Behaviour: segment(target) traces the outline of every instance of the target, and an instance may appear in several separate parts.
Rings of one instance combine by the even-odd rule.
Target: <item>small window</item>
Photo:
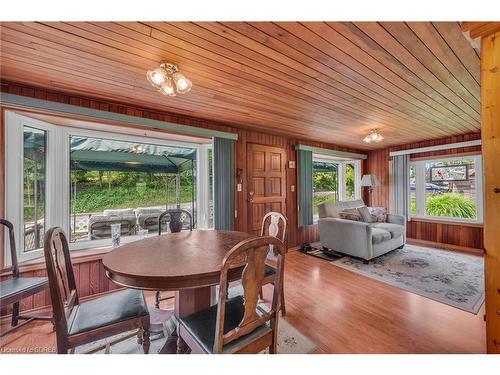
[[[355,165],[352,163],[346,163],[345,166],[344,170],[345,174],[345,200],[354,200],[355,198]]]
[[[313,154],[313,214],[314,220],[318,220],[318,205],[321,203],[359,199],[360,195],[360,187],[359,185],[361,173],[360,169],[361,165],[360,161],[354,161],[331,157],[319,154]]]
[[[339,183],[338,179],[339,167],[337,163],[335,163],[317,160],[313,160],[313,216],[318,216],[318,204],[325,202],[334,202],[339,200]]]
[[[25,126],[23,129],[23,210],[24,232],[24,251],[29,252],[43,247],[43,238],[45,231],[46,184],[45,183],[46,161],[46,133],[45,131]]]

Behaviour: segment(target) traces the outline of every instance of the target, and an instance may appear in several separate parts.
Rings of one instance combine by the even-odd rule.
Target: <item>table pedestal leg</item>
[[[211,306],[215,299],[215,287],[200,287],[202,288],[184,289],[175,293],[175,304],[174,315],[165,324],[164,332],[167,339],[165,344],[159,353],[174,354],[172,353],[183,354],[188,352],[189,348],[181,337],[178,336],[177,331],[178,319],[176,318],[188,315],[207,308]]]

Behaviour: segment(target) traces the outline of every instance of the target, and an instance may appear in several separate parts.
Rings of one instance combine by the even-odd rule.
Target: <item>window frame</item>
[[[354,164],[354,199],[350,200],[356,200],[361,199],[361,188],[360,184],[361,180],[361,160],[355,159],[344,159],[325,155],[318,153],[312,153],[313,173],[313,179],[314,177],[314,161],[321,161],[330,163],[334,163],[338,165],[338,192],[339,200],[342,201],[348,200],[346,198],[346,180],[345,176],[346,168],[346,164]],[[313,223],[317,223],[319,219],[319,215],[314,213],[313,218]],[[314,185],[313,187],[313,195],[311,198],[311,202],[314,203]]]
[[[204,207],[198,204],[203,200],[208,201],[208,184],[209,172],[201,173],[201,166],[208,163],[208,150],[213,147],[213,143],[204,144],[174,141],[145,136],[126,135],[127,127],[114,127],[112,132],[91,130],[52,124],[10,111],[5,112],[5,132],[6,136],[5,161],[5,217],[12,222],[15,228],[24,228],[23,199],[23,131],[25,126],[46,131],[46,166],[45,177],[46,205],[45,229],[58,225],[69,234],[71,217],[70,206],[70,152],[69,141],[72,136],[88,137],[175,147],[186,147],[196,149],[197,160],[196,167],[196,213],[197,227],[201,229],[208,229],[208,215],[203,212]],[[15,230],[15,239],[17,247],[18,258],[20,262],[38,258],[43,256],[43,248],[24,252],[24,236],[21,230]],[[69,243],[70,251],[76,250],[102,248],[111,246],[109,238],[100,240]],[[6,265],[12,264],[6,241],[4,245]],[[137,240],[139,235],[122,237],[121,242],[126,243]],[[206,159],[206,163],[199,163]]]
[[[462,156],[437,157],[429,159],[411,160],[408,167],[408,174],[412,165],[415,169],[415,181],[416,213],[412,214],[410,209],[411,201],[410,189],[408,185],[408,211],[410,219],[428,219],[433,221],[454,222],[458,223],[483,224],[483,178],[482,155],[464,155]],[[426,181],[426,164],[431,163],[453,161],[460,161],[465,159],[470,159],[474,160],[476,172],[475,176],[476,198],[476,219],[459,218],[451,217],[427,215],[426,211],[426,191],[425,187]]]

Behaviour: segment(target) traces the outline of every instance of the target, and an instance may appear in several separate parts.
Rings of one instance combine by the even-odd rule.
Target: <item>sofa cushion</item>
[[[318,205],[318,209],[319,217],[322,218],[328,217],[339,218],[340,216],[340,212],[347,208],[355,208],[360,207],[365,205],[362,200],[354,200],[352,201],[346,201],[328,202],[322,203]]]
[[[359,213],[357,208],[347,208],[345,209],[339,213],[339,217],[342,219],[348,220],[359,221],[363,221],[362,218]]]
[[[368,207],[364,206],[358,208],[357,209],[362,221],[365,222],[369,223],[373,222],[373,219],[369,210]]]
[[[383,207],[368,207],[372,217],[372,221],[375,222],[382,222],[382,223],[387,221],[387,209]]]
[[[373,226],[374,228],[381,229],[390,233],[391,234],[391,238],[396,238],[402,236],[404,233],[405,227],[397,224],[385,223],[374,223]]]
[[[391,233],[383,229],[382,229],[374,227],[372,229],[372,243],[374,244],[378,244],[391,239]]]

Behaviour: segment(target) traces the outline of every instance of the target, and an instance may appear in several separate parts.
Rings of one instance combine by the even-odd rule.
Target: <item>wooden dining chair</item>
[[[288,221],[286,217],[280,213],[276,212],[268,212],[263,218],[261,226],[260,235],[263,236],[268,235],[280,239],[283,243],[286,250],[287,244],[287,231]],[[274,283],[276,278],[276,269],[273,265],[266,263],[265,279],[264,280],[263,285]],[[281,296],[281,308],[282,316],[285,316],[286,313],[284,291],[284,283],[282,279]],[[259,294],[261,299],[263,299],[263,292],[261,287]],[[281,276],[284,277],[284,271]]]
[[[142,291],[128,289],[114,292],[104,296],[80,303],[77,290],[66,236],[60,228],[55,227],[48,230],[45,236],[44,252],[48,277],[56,331],[57,353],[73,353],[76,347],[118,334],[138,329],[138,341],[142,345],[144,353],[148,353],[150,344],[149,335],[149,313],[144,296]]]
[[[12,272],[12,278],[4,280],[0,282],[0,308],[6,307],[12,305],[11,328],[0,333],[1,337],[22,326],[34,320],[51,320],[53,316],[45,316],[20,314],[20,301],[24,298],[31,296],[48,288],[48,279],[45,277],[22,277],[20,275],[17,257],[17,251],[14,234],[14,226],[10,221],[0,218],[1,230],[2,226],[8,229],[9,248],[11,256],[11,266],[1,270],[3,272]],[[23,321],[19,325],[19,319]]]
[[[179,335],[191,349],[191,353],[259,353],[268,348],[270,353],[277,353],[277,339],[281,289],[285,249],[283,243],[274,237],[268,236],[247,239],[234,246],[223,259],[221,271],[218,298],[218,304],[190,315],[179,318]],[[272,303],[269,312],[258,305],[259,299],[259,292],[265,277],[265,263],[270,246],[277,259],[276,274]],[[243,294],[231,298],[227,298],[228,279],[228,272],[243,268],[241,279]]]
[[[184,222],[186,218],[189,220],[189,230],[192,231],[193,227],[193,219],[191,213],[183,209],[178,208],[167,210],[161,213],[158,218],[158,235],[162,235],[162,222],[167,214],[169,217],[169,228],[171,233],[177,233],[181,231],[184,225]],[[159,310],[161,300],[162,301],[171,299],[175,296],[161,297],[161,292],[157,290],[155,297],[155,307]]]

